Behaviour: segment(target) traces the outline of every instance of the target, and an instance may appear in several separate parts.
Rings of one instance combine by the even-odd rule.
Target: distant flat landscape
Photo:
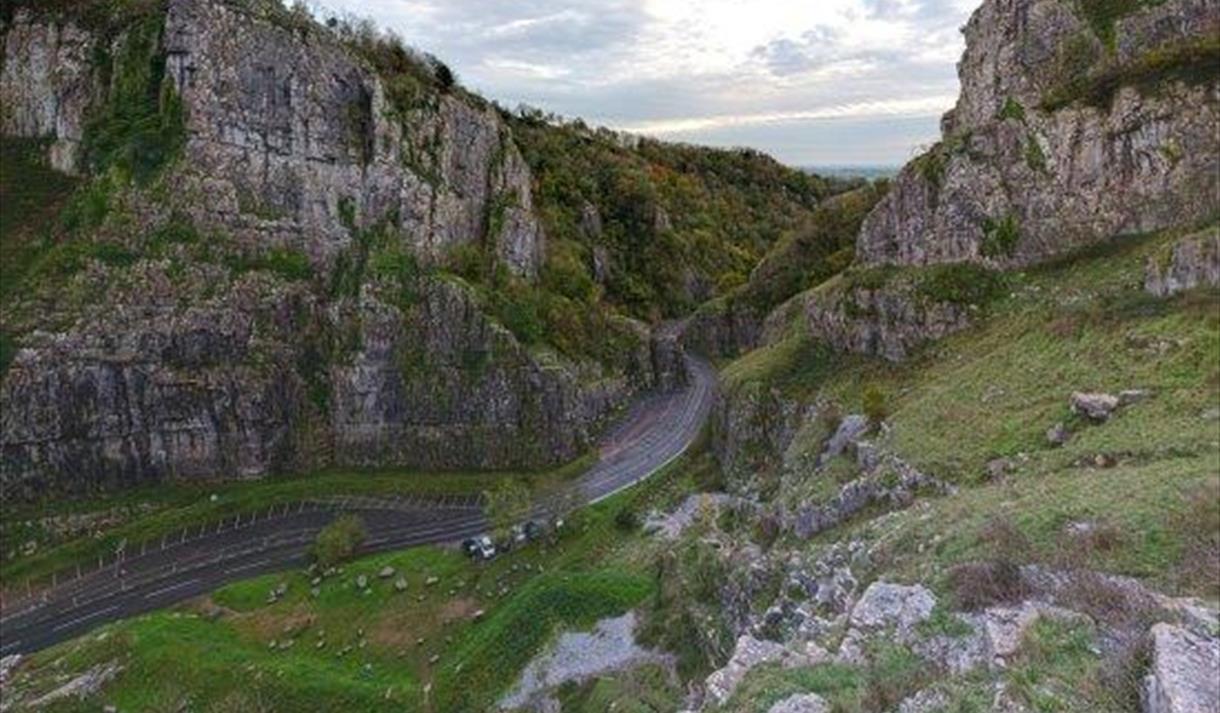
[[[891,178],[897,175],[901,167],[893,165],[813,165],[799,168],[811,174],[832,178],[863,178],[869,180],[874,180],[882,178]]]

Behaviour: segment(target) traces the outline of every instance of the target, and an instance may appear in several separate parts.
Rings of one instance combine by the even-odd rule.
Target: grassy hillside
[[[508,117],[536,180],[536,200],[543,217],[549,243],[548,275],[544,283],[564,292],[599,282],[606,302],[631,315],[648,320],[685,314],[701,302],[743,284],[758,261],[777,241],[812,221],[817,202],[860,182],[829,180],[789,168],[756,151],[716,149],[627,138],[605,130],[592,130],[580,122],[566,123],[526,110]],[[604,267],[594,270],[595,254]]]
[[[51,711],[86,711],[110,703],[122,710],[166,710],[188,705],[193,709],[217,711],[290,710],[484,711],[507,690],[524,666],[561,628],[583,628],[603,617],[617,615],[646,601],[656,585],[651,562],[659,544],[641,534],[635,524],[649,508],[670,506],[704,479],[711,465],[704,454],[687,456],[648,482],[575,515],[554,540],[544,540],[480,566],[454,551],[424,548],[367,557],[347,564],[338,574],[321,581],[319,597],[311,596],[311,575],[301,571],[265,576],[228,586],[202,600],[104,627],[99,631],[33,655],[12,687],[27,699],[60,684],[62,672],[79,672],[98,664],[119,661],[125,669],[100,695],[50,706]],[[407,591],[396,592],[391,580],[376,577],[385,565],[407,578]],[[663,679],[639,695],[675,700]],[[569,690],[573,700],[597,700],[604,690]],[[288,585],[285,596],[269,605],[266,593],[281,583]],[[360,573],[370,578],[367,594],[354,585]]]
[[[1167,299],[1152,298],[1141,289],[1145,260],[1160,258],[1184,231],[1127,236],[1051,264],[1004,277],[1004,292],[978,308],[974,327],[927,347],[904,364],[832,354],[794,323],[787,340],[744,356],[723,371],[728,389],[761,384],[801,403],[818,403],[821,415],[802,428],[788,459],[799,464],[818,452],[839,414],[871,412],[885,415],[886,429],[871,439],[926,472],[958,486],[955,495],[926,495],[906,510],[870,509],[807,542],[788,537],[775,545],[815,555],[834,542],[861,541],[871,552],[858,577],[929,585],[948,607],[968,606],[976,592],[952,573],[959,564],[997,562],[1131,576],[1160,592],[1220,603],[1220,292],[1201,289]],[[950,711],[987,710],[997,679],[1020,701],[1035,711],[1137,710],[1141,654],[1100,642],[1094,628],[1044,622],[1028,633],[1015,664],[997,677],[948,678],[901,651],[875,658],[874,666],[755,670],[725,711],[759,711],[786,692],[817,691],[838,711],[868,711],[934,683],[948,696]],[[781,482],[773,506],[826,501],[858,473],[853,459],[842,457],[820,472],[798,464],[772,476]],[[1068,399],[1073,391],[1118,391],[1144,389],[1146,397],[1122,408],[1106,423],[1094,424],[1070,413]],[[1145,614],[1122,609],[1112,589],[1100,584],[1069,593],[1076,609],[1107,625]],[[1045,432],[1059,422],[1072,433],[1065,445],[1051,446]]]

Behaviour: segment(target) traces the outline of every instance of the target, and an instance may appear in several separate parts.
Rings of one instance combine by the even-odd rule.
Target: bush
[[[1012,255],[1020,239],[1020,231],[1018,221],[1014,215],[1009,214],[998,220],[986,218],[983,223],[984,238],[980,246],[980,251],[983,256],[990,258],[1008,257]],[[1031,140],[1030,146],[1038,146],[1037,142]]]
[[[872,424],[879,425],[889,416],[886,394],[877,385],[870,385],[865,388],[862,399],[862,410]]]
[[[962,305],[984,305],[999,296],[1003,292],[1004,284],[1002,276],[996,272],[981,266],[968,263],[956,263],[928,268],[918,286],[918,290],[924,297],[933,301]]]
[[[180,152],[186,138],[184,108],[171,80],[165,75],[165,57],[160,48],[160,36],[163,30],[164,15],[151,15],[138,22],[123,35],[113,59],[108,53],[103,54],[101,71],[110,78],[110,92],[102,106],[86,121],[82,143],[84,155],[89,168],[96,173],[102,173],[114,166],[140,183],[146,183]]]
[[[625,506],[617,511],[614,518],[615,526],[620,530],[626,532],[631,532],[636,530],[639,526],[638,517],[632,508]]]
[[[316,563],[323,568],[333,566],[352,557],[363,543],[366,536],[365,526],[361,517],[351,514],[342,514],[318,533],[311,553]]]
[[[1014,119],[1018,121],[1024,122],[1026,117],[1025,110],[1021,103],[1011,96],[1006,99],[1004,104],[997,115],[998,119],[1003,120]]]
[[[1008,560],[994,560],[961,564],[949,571],[949,585],[954,595],[958,607],[968,610],[980,610],[994,605],[1017,602],[1025,598],[1029,593],[1029,589],[1022,577],[1019,566]]]

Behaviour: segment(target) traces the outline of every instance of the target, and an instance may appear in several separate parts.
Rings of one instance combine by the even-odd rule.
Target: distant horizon
[[[776,0],[760,0],[747,8],[731,0],[537,0],[490,4],[474,0],[318,0],[318,9],[370,18],[411,45],[435,55],[451,66],[464,86],[509,107],[525,104],[597,125],[659,139],[720,147],[746,146],[767,153],[786,165],[900,166],[938,138],[940,116],[955,104],[958,88],[956,65],[964,45],[959,31],[978,0],[835,0],[799,5]]]

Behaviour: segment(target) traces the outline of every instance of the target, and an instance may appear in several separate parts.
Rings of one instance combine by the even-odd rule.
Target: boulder
[[[1094,422],[1106,422],[1120,405],[1119,397],[1106,393],[1097,393],[1075,392],[1070,397],[1069,402],[1072,412]]]
[[[778,643],[757,639],[748,635],[742,635],[737,640],[732,657],[725,666],[709,675],[705,683],[707,694],[716,704],[722,705],[729,700],[739,684],[753,668],[766,663],[779,663],[786,666],[804,665],[808,662],[805,656],[795,653]]]
[[[1144,713],[1216,713],[1220,708],[1220,639],[1204,636],[1170,624],[1160,623],[1151,628],[1152,648],[1152,662],[1145,682],[1142,699]]]
[[[824,699],[812,692],[792,695],[772,705],[767,713],[829,713],[830,708]]]
[[[1145,270],[1145,291],[1160,297],[1167,297],[1195,287],[1220,285],[1220,231],[1210,228],[1200,233],[1184,238],[1170,248],[1167,254],[1149,256]]]
[[[380,570],[377,576],[382,579],[387,579],[394,576],[396,574],[396,570],[391,566],[387,565]]]
[[[928,619],[936,605],[936,599],[932,592],[920,585],[908,586],[879,581],[870,585],[853,608],[849,620],[851,627],[864,630],[876,630],[893,627],[900,632],[909,632],[917,624]]]
[[[869,421],[867,417],[857,414],[851,414],[842,418],[835,432],[828,441],[825,448],[819,457],[817,463],[819,467],[823,465],[844,452],[866,433],[869,429]]]

